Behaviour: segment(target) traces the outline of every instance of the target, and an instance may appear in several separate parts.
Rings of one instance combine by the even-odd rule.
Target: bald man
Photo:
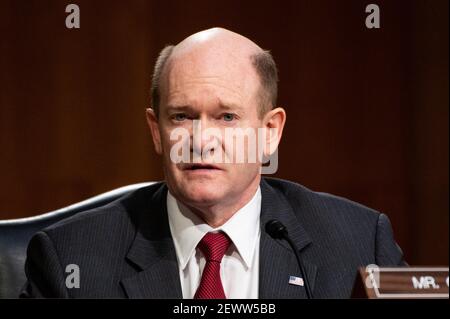
[[[90,298],[185,298],[190,299],[239,298],[350,298],[358,268],[371,264],[395,266],[404,265],[402,253],[394,240],[389,220],[386,216],[354,202],[327,194],[314,192],[298,184],[277,179],[261,178],[262,163],[276,153],[286,119],[286,112],[277,105],[277,69],[271,55],[247,38],[225,29],[213,28],[192,35],[176,45],[164,48],[156,61],[152,84],[152,106],[145,112],[156,152],[162,157],[165,181],[142,188],[106,206],[82,213],[58,223],[36,234],[29,244],[26,272],[28,280],[22,293],[24,297]],[[67,265],[75,265],[79,271],[77,286],[68,284]]]

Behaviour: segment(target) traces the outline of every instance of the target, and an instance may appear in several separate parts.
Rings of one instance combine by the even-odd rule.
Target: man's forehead
[[[194,86],[199,87],[210,84],[217,85],[232,91],[232,95],[238,95],[242,99],[253,95],[259,84],[259,78],[253,65],[251,59],[251,55],[260,50],[253,42],[242,36],[227,30],[219,29],[215,28],[198,33],[184,40],[177,45],[173,51],[168,61],[162,76],[162,90],[171,92],[188,89]]]
[[[230,103],[252,105],[260,85],[260,80],[250,56],[261,50],[258,46],[248,39],[242,36],[227,30],[216,28],[197,33],[187,38],[178,44],[172,52],[163,71],[160,83],[160,91],[163,104],[172,103],[178,105],[195,104],[199,101],[206,103],[217,104],[212,102],[216,98],[221,98]]]
[[[210,102],[215,104],[216,99],[227,100],[228,104],[232,102],[237,103],[246,103],[252,98],[259,88],[259,80],[254,69],[251,65],[234,65],[223,60],[205,59],[207,60],[185,60],[176,62],[166,70],[165,78],[162,82],[162,91],[166,94],[162,94],[163,99],[167,102],[180,103],[189,103],[196,104],[198,98],[206,102],[205,97]]]

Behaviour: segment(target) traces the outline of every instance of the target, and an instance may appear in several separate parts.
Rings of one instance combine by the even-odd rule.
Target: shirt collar
[[[259,187],[251,200],[234,214],[225,224],[215,229],[210,226],[179,201],[168,191],[167,196],[167,208],[170,228],[176,251],[177,256],[181,269],[185,268],[190,258],[194,255],[196,247],[200,241],[207,232],[218,231],[223,231],[229,236],[248,269],[252,263],[256,245],[260,235],[261,192]]]

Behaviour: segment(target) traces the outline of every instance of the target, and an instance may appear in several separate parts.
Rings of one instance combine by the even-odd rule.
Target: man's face
[[[158,123],[166,180],[170,190],[175,197],[187,204],[197,208],[214,206],[218,203],[224,204],[235,201],[245,193],[256,189],[260,179],[260,161],[248,161],[248,147],[255,147],[246,142],[243,149],[236,149],[235,138],[225,138],[230,129],[252,129],[257,137],[257,129],[263,125],[258,115],[259,109],[258,101],[259,79],[249,58],[194,53],[181,57],[172,58],[161,80],[161,102]],[[187,143],[190,147],[189,163],[175,163],[171,152],[176,144]],[[171,140],[171,133],[180,128],[189,132],[188,138]],[[238,151],[244,156],[244,162],[236,163]],[[207,130],[216,129],[213,136],[204,136]],[[200,163],[192,163],[195,156]],[[197,133],[203,133],[203,135],[193,137]],[[199,123],[201,127],[194,129]]]

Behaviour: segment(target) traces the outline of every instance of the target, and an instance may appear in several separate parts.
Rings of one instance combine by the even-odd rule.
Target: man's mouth
[[[202,163],[194,163],[190,164],[187,164],[183,166],[183,170],[196,171],[206,171],[206,170],[210,171],[217,170],[221,170],[221,168],[217,166],[212,164]]]

